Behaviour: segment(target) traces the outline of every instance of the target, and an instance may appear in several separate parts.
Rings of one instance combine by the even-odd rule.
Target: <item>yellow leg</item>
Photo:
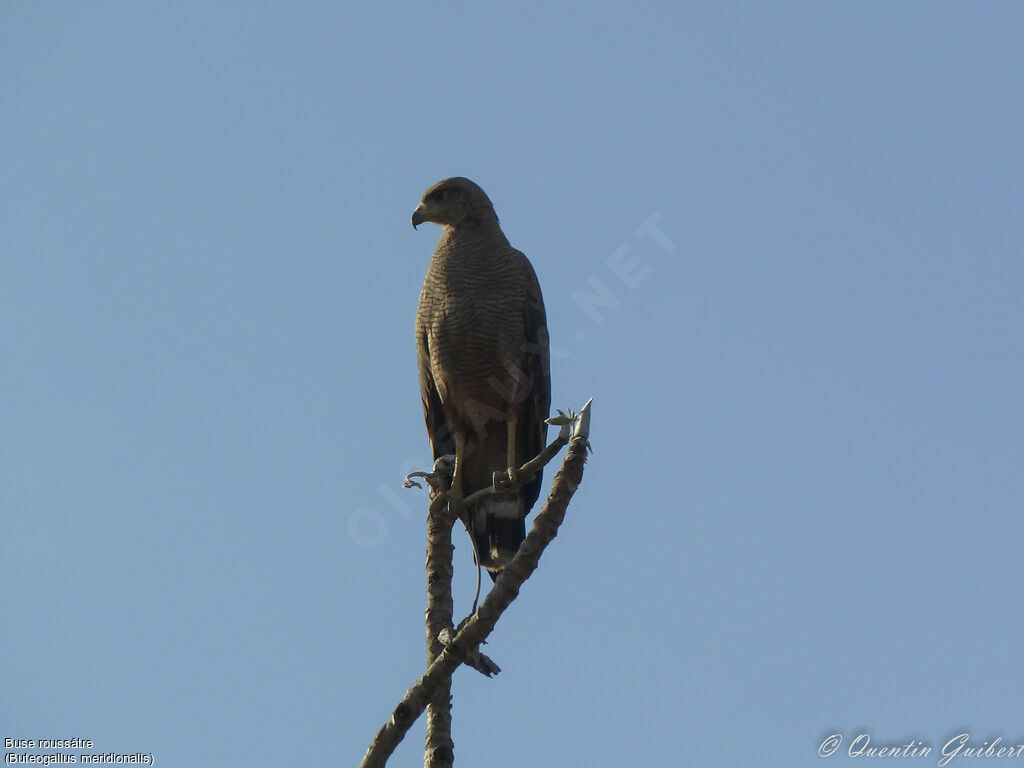
[[[462,490],[462,474],[465,442],[465,438],[463,434],[459,432],[454,432],[455,452],[455,461],[451,485],[448,494],[449,503],[457,504],[461,502],[463,497]]]
[[[516,455],[516,428],[517,422],[515,418],[511,417],[507,419],[507,459],[508,475],[511,482],[516,482],[518,466]]]

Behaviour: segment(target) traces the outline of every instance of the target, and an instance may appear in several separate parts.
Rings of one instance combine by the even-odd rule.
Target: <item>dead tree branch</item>
[[[501,615],[516,597],[524,581],[533,573],[546,546],[553,540],[564,517],[569,501],[582,480],[584,465],[589,450],[590,404],[588,400],[575,424],[568,452],[553,482],[552,489],[526,538],[513,560],[503,569],[494,586],[477,611],[433,660],[425,674],[409,689],[388,720],[375,736],[361,763],[359,768],[382,768],[411,726],[431,701],[449,686],[452,674],[458,666],[478,653],[479,646],[491,633]],[[562,436],[568,434],[568,426],[563,426]],[[451,546],[449,525],[448,546]]]
[[[442,496],[432,487],[427,526],[427,589],[426,636],[428,668],[445,649],[438,636],[443,632],[450,631],[453,625],[453,602],[452,595],[453,559],[452,528],[456,518]],[[440,682],[427,707],[427,724],[424,768],[448,768],[454,761],[454,746],[451,736],[451,675]]]

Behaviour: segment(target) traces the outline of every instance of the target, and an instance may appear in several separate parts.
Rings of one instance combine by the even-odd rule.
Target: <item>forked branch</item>
[[[442,643],[443,649],[430,664],[427,671],[409,690],[374,738],[361,763],[359,768],[381,768],[430,701],[446,683],[450,684],[451,675],[459,665],[476,656],[479,646],[492,632],[499,618],[517,596],[524,581],[533,573],[546,546],[553,540],[564,517],[569,501],[582,480],[584,466],[589,450],[590,418],[590,400],[581,411],[572,431],[569,450],[553,482],[552,489],[526,538],[513,559],[502,571],[491,591],[474,614],[447,644]],[[569,424],[564,424],[559,439],[569,435]]]

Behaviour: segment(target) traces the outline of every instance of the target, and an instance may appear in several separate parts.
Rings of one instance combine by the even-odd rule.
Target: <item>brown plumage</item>
[[[448,453],[457,456],[451,496],[458,499],[493,484],[493,473],[517,468],[538,454],[545,444],[550,394],[548,334],[541,289],[531,264],[504,236],[490,200],[480,187],[468,179],[456,176],[429,187],[412,216],[413,226],[430,221],[444,227],[423,284],[416,321],[416,334],[420,387],[427,429],[435,459]],[[462,518],[473,539],[482,564],[494,578],[515,553],[525,536],[525,517],[541,492],[540,473],[517,491],[507,491],[463,512]]]

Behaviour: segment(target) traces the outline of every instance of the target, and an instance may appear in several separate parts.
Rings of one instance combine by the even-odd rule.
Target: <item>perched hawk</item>
[[[506,240],[489,197],[470,179],[455,177],[440,181],[426,191],[412,216],[413,227],[426,221],[442,225],[442,233],[425,276],[415,323],[421,398],[434,458],[453,453],[456,459],[450,496],[456,501],[492,484],[496,472],[507,476],[541,451],[545,444],[550,397],[548,332],[540,286],[529,260]],[[525,537],[525,517],[539,496],[541,473],[517,490],[506,491],[462,512],[462,519],[473,539],[479,561],[494,579],[515,554]]]

